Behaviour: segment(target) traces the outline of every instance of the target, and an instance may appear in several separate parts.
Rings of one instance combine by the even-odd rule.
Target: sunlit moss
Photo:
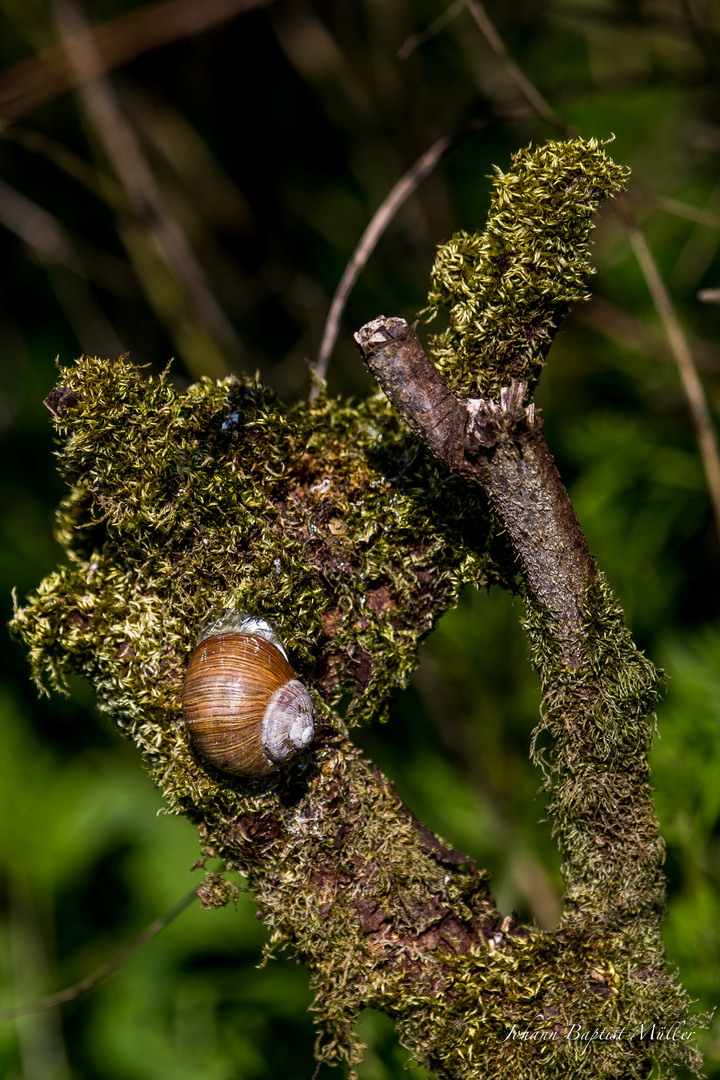
[[[548,143],[540,148],[527,148],[516,153],[507,174],[498,169],[486,229],[476,234],[458,233],[439,249],[433,269],[429,305],[423,315],[431,321],[442,307],[451,309],[449,329],[433,338],[432,352],[456,394],[498,398],[500,387],[512,378],[535,385],[557,328],[573,304],[589,298],[585,279],[592,271],[589,259],[589,239],[600,203],[621,191],[629,172],[612,161],[596,139]]]

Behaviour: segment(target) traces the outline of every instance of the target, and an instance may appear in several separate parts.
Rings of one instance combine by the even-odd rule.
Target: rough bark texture
[[[448,469],[482,488],[508,534],[522,566],[523,576],[534,598],[556,617],[565,662],[576,667],[580,662],[580,643],[585,588],[595,576],[595,567],[584,536],[545,440],[533,405],[524,408],[527,385],[515,382],[502,390],[499,403],[480,399],[458,400],[423,349],[414,329],[401,319],[381,317],[364,326],[354,337],[366,364],[409,427]]]

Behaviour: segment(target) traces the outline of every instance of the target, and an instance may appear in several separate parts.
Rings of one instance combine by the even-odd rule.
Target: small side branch
[[[583,611],[582,600],[588,580],[595,576],[595,566],[575,513],[543,436],[534,405],[524,406],[527,387],[517,381],[502,389],[500,402],[457,398],[424,350],[414,330],[403,319],[380,317],[363,327],[354,337],[364,360],[399,414],[427,447],[449,470],[482,487],[509,536],[521,563],[527,584],[535,599],[549,609],[557,621],[563,661],[573,668],[580,665],[580,642]]]
[[[308,396],[311,402],[318,398],[320,382],[326,378],[330,359],[336,343],[344,310],[349,296],[359,276],[387,227],[404,202],[411,196],[444,156],[464,138],[486,126],[487,120],[479,118],[472,121],[460,130],[439,139],[420,156],[394,186],[373,216],[353,253],[334,294],[324,328],[314,373],[316,381]]]

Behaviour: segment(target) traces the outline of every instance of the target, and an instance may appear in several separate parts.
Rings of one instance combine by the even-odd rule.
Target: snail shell
[[[220,770],[240,776],[262,776],[275,771],[281,763],[311,743],[314,734],[312,701],[306,688],[294,676],[283,647],[272,626],[267,621],[249,616],[230,613],[213,624],[203,633],[191,658],[183,687],[182,704],[184,721],[194,743],[201,754]]]

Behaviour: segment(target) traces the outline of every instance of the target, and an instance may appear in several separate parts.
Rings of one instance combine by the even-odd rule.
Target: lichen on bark
[[[664,898],[662,848],[652,810],[646,760],[660,675],[634,647],[567,505],[524,388],[504,394],[512,378],[534,382],[559,319],[584,290],[587,239],[598,200],[617,190],[624,176],[597,143],[579,141],[522,152],[498,185],[485,240],[451,241],[439,252],[430,304],[451,306],[451,331],[435,344],[442,394],[468,427],[445,432],[440,444],[456,455],[448,465],[428,449],[426,420],[410,417],[414,393],[395,412],[381,395],[353,404],[328,398],[287,408],[255,380],[202,381],[178,394],[165,378],[146,379],[128,363],[85,358],[64,370],[48,402],[61,437],[58,463],[72,490],[58,511],[57,534],[69,558],[14,614],[13,630],[26,644],[37,684],[61,690],[69,670],[90,678],[102,707],[135,743],[171,809],[197,823],[203,848],[246,876],[270,932],[270,943],[288,942],[313,974],[321,1060],[356,1063],[361,1051],[352,1023],[364,1005],[386,1010],[415,1058],[445,1078],[645,1076],[654,1058],[665,1069],[698,1063],[688,1043],[630,1038],[639,1025],[687,1019],[686,996],[665,968],[660,932]],[[352,725],[384,718],[391,695],[414,668],[419,642],[466,584],[497,584],[526,596],[526,629],[546,702],[534,750],[546,772],[553,822],[566,866],[566,910],[557,932],[541,932],[497,911],[484,873],[415,819],[380,772],[363,760],[350,739]],[[200,627],[228,606],[274,619],[296,672],[312,692],[319,724],[313,747],[269,777],[251,781],[220,773],[195,753],[181,721],[180,693],[187,660]],[[530,474],[552,486],[541,528],[555,515],[550,544],[533,534],[521,486]],[[624,1037],[598,1042],[590,1056],[569,1034],[577,1024],[627,1029]],[[385,370],[397,360],[398,337],[376,351]],[[542,574],[566,574],[568,588],[542,590]],[[570,558],[545,559],[560,538],[575,544]],[[564,225],[560,239],[532,225],[538,216]],[[204,892],[213,903],[225,892],[214,878]],[[455,395],[480,394],[475,412]],[[543,1032],[543,1040],[512,1036],[514,1030]]]

